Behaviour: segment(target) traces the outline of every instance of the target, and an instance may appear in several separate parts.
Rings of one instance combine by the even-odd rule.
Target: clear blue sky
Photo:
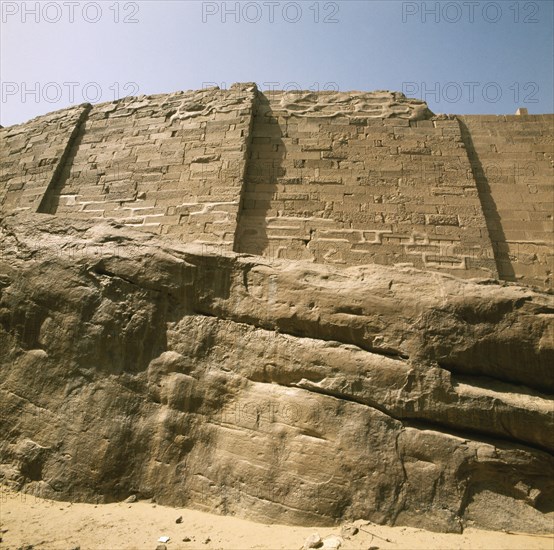
[[[75,103],[109,101],[121,96],[158,93],[201,88],[210,82],[224,87],[238,81],[256,81],[260,88],[365,90],[384,89],[404,91],[409,95],[426,99],[434,113],[513,114],[518,107],[527,107],[530,113],[553,113],[554,65],[554,30],[553,0],[517,1],[455,1],[337,0],[206,2],[186,0],[69,2],[65,0],[45,2],[17,2],[2,0],[0,77],[2,82],[0,124],[7,126]]]

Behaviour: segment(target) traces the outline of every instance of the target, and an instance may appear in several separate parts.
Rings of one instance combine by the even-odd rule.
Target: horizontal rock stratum
[[[551,116],[487,117],[434,116],[424,104],[393,92],[264,94],[244,83],[226,91],[216,89],[137,98],[64,110],[0,131],[2,139],[0,253],[0,480],[22,491],[60,500],[107,502],[133,495],[166,504],[195,507],[272,522],[320,525],[356,518],[458,532],[466,525],[531,532],[550,532],[554,518],[554,450],[553,425],[554,303],[549,290],[552,249],[544,197],[550,184]],[[534,179],[490,173],[484,163],[489,154],[502,166],[515,158],[534,158]],[[508,221],[527,212],[520,241]]]

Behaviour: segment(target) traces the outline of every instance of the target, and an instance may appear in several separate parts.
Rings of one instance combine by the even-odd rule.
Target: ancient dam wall
[[[552,286],[553,219],[551,209],[554,175],[552,151],[554,115],[492,116],[434,116],[423,102],[389,92],[272,92],[265,95],[249,84],[236,84],[228,90],[210,89],[165,95],[133,97],[95,106],[83,105],[43,116],[21,125],[0,129],[1,147],[0,212],[22,210],[91,219],[114,219],[131,226],[180,239],[273,258],[296,259],[347,266],[369,264],[404,265],[450,273],[460,277],[490,277],[548,288]]]

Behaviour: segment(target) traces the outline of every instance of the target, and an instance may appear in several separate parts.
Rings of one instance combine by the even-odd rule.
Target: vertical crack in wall
[[[489,236],[491,243],[498,274],[500,279],[512,282],[516,281],[515,274],[509,255],[507,240],[502,224],[501,218],[495,201],[492,195],[491,189],[483,166],[475,148],[471,134],[465,123],[458,117],[456,117],[460,127],[461,135],[469,160],[473,176],[477,189]]]
[[[50,181],[37,208],[36,213],[56,214],[57,200],[70,172],[70,168],[84,134],[86,121],[92,108],[92,104],[84,104],[83,109],[75,125]]]

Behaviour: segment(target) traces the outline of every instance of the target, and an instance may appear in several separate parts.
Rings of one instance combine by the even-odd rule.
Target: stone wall
[[[466,276],[496,275],[496,268],[486,224],[457,119],[431,120],[432,114],[411,104],[388,118],[386,104],[396,102],[393,94],[380,92],[356,96],[368,98],[363,106],[345,105],[333,97],[335,93],[319,93],[317,99],[326,106],[326,95],[335,109],[331,112],[297,108],[307,102],[304,95],[287,92],[274,92],[259,101],[254,121],[253,139],[245,187],[245,199],[239,231],[239,250],[265,256],[349,265],[374,263],[387,264],[406,264],[421,268],[439,269]]]
[[[135,227],[201,242],[215,242],[232,249],[241,191],[246,153],[245,141],[250,129],[253,92],[247,87],[236,87],[229,91],[213,89],[144,98],[140,97],[98,106],[92,110],[71,153],[72,158],[66,167],[58,189],[52,194],[46,211],[50,213],[113,218]]]
[[[86,104],[39,117],[25,124],[0,129],[0,212],[7,212],[17,210],[25,210],[37,212],[48,188],[56,184],[81,121],[85,118],[91,106]]]
[[[251,83],[235,85],[228,90],[210,89],[124,99],[95,106],[85,105],[60,111],[0,131],[2,141],[0,189],[0,213],[23,209],[55,215],[97,219],[114,219],[139,229],[168,235],[187,242],[208,243],[241,252],[286,259],[296,259],[347,266],[365,264],[407,265],[466,277],[492,277],[552,288],[552,115],[491,117],[481,116],[434,116],[423,102],[392,92],[272,92],[264,95]]]
[[[505,280],[551,288],[554,265],[554,224],[553,220],[554,198],[554,115],[520,115],[514,116],[467,116],[459,117],[476,181],[481,191],[483,207],[495,253],[500,277]]]
[[[42,202],[33,210],[51,214],[96,219],[109,218],[137,228],[175,236],[190,241],[214,243],[230,249],[233,245],[246,157],[246,142],[250,130],[254,92],[248,85],[225,91],[215,89],[126,99],[93,107],[76,123],[74,110],[58,115],[72,123],[74,138],[68,149],[66,158],[49,190],[41,183]],[[27,134],[25,125],[17,127],[31,141],[36,133],[47,141],[53,131],[39,133],[52,122],[40,119],[39,123],[31,125],[32,135]],[[37,147],[43,142],[31,142],[31,151],[36,159],[45,153]],[[17,150],[8,152],[8,160],[17,159]],[[8,201],[3,208],[8,211],[12,206]],[[32,184],[33,193],[38,185]],[[50,148],[58,147],[56,141]],[[16,147],[20,143],[12,139]]]

